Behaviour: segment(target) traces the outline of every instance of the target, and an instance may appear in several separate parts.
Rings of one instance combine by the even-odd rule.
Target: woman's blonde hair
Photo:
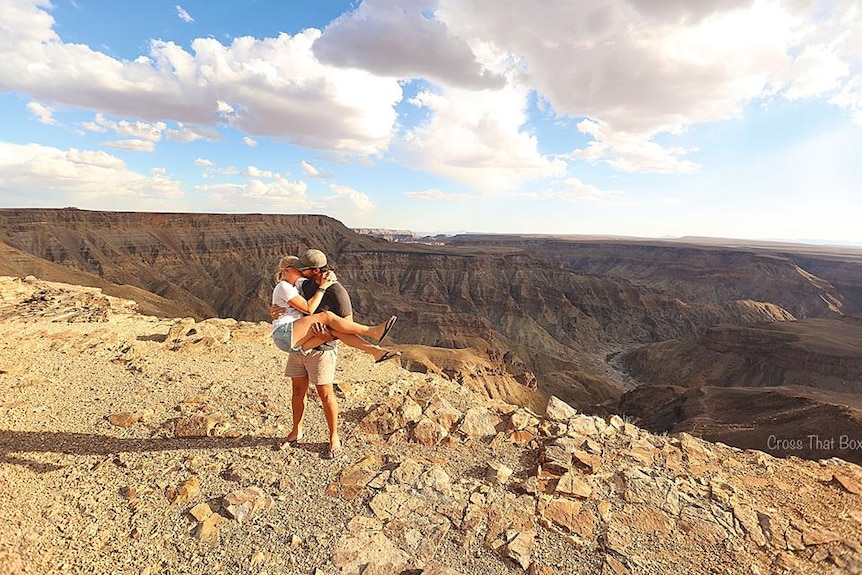
[[[293,267],[296,268],[300,259],[296,256],[289,255],[281,258],[279,262],[277,270],[274,277],[276,283],[277,283],[283,280],[282,273],[285,269]]]

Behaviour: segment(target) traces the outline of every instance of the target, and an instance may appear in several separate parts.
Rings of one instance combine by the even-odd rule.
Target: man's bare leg
[[[330,383],[329,385],[316,385],[318,395],[321,401],[325,417],[329,430],[329,454],[337,454],[342,447],[338,431],[338,417],[339,411],[333,387]]]

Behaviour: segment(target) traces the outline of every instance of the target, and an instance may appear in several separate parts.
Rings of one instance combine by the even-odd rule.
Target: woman
[[[370,344],[358,336],[369,336],[381,342],[389,332],[397,319],[397,316],[392,316],[384,323],[374,326],[368,326],[344,319],[330,312],[314,313],[318,306],[326,289],[336,281],[329,275],[325,275],[316,293],[308,301],[301,295],[295,285],[303,276],[298,267],[299,258],[295,256],[286,256],[281,259],[275,278],[277,283],[272,296],[272,304],[285,308],[285,313],[273,321],[273,339],[279,349],[290,352],[301,353],[312,349],[327,340],[312,331],[312,326],[318,324],[326,327],[332,335],[347,344],[373,356],[378,363],[398,357],[401,353]]]

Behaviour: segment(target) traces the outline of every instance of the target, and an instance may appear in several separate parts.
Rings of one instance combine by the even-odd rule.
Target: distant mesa
[[[448,236],[442,234],[438,235],[424,235],[418,234],[409,230],[398,230],[379,228],[351,228],[354,232],[365,235],[386,240],[391,242],[406,243],[412,243],[430,245],[445,245],[445,240]]]

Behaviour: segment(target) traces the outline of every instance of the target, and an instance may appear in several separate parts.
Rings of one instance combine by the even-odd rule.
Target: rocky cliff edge
[[[320,458],[327,438],[320,407],[310,398],[305,439],[295,447],[284,442],[290,425],[290,383],[282,374],[284,356],[268,341],[268,325],[224,320],[161,319],[137,314],[135,303],[104,295],[101,290],[6,276],[0,279],[0,556],[0,573],[267,573],[456,575],[461,574],[862,573],[862,468],[842,460],[806,461],[705,442],[689,435],[655,436],[621,419],[586,416],[553,397],[542,414],[491,400],[445,379],[406,371],[394,364],[374,365],[370,358],[343,347],[338,375],[346,453],[334,462]]]

